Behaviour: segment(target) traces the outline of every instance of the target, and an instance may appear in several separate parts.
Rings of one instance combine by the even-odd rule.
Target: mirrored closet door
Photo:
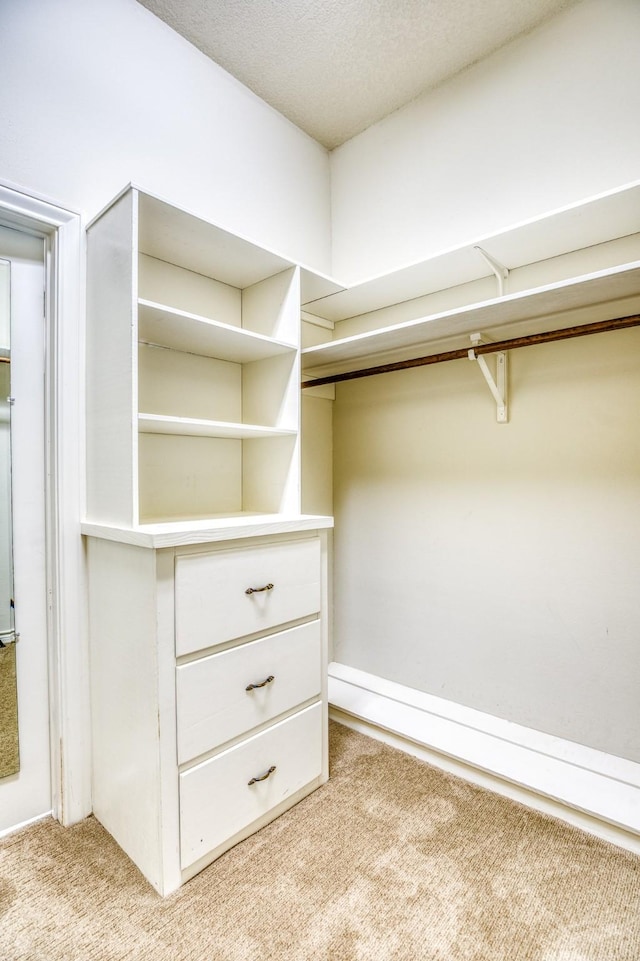
[[[46,406],[45,383],[45,278],[44,245],[42,238],[0,223],[0,432],[0,648],[0,835],[51,811],[51,769],[47,613],[45,485],[46,470],[45,417]]]
[[[11,420],[10,263],[0,259],[0,778],[17,773],[19,769],[18,709],[17,698],[15,631],[13,589],[12,512],[11,483]]]

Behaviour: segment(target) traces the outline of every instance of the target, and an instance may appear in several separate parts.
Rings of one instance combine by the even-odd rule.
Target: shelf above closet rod
[[[533,334],[475,346],[474,351],[476,355],[502,352],[513,349],[580,337],[615,330],[640,326],[640,313],[629,316]],[[422,366],[430,365],[460,359],[468,359],[470,349],[466,347],[415,358],[308,380],[302,383],[302,388],[317,387]]]

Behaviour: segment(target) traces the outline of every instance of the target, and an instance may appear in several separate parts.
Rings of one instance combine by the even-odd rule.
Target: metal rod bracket
[[[474,245],[474,249],[478,251],[495,275],[498,283],[498,294],[501,298],[505,292],[505,283],[509,276],[509,269],[494,257],[478,245]]]
[[[483,338],[482,334],[478,332],[471,335],[471,340],[474,345],[468,352],[469,359],[477,361],[480,370],[496,403],[496,418],[498,423],[508,423],[507,382],[507,372],[508,366],[507,353],[503,351],[496,352],[496,373],[495,380],[484,357],[476,353],[475,347],[487,342],[489,338]]]

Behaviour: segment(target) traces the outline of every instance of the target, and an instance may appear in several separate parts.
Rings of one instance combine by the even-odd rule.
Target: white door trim
[[[25,193],[20,187],[0,181],[0,223],[45,238],[46,408],[45,413],[47,588],[52,794],[53,815],[65,826],[76,822],[91,813],[90,706],[89,702],[86,579],[84,551],[80,530],[84,499],[84,336],[82,316],[84,277],[82,266],[82,227],[80,215],[58,206],[44,198]]]

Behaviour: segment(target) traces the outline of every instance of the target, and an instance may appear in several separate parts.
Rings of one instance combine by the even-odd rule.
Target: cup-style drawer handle
[[[259,777],[254,777],[248,782],[248,786],[251,786],[256,783],[266,780],[270,775],[276,771],[276,765],[272,765],[265,774]]]
[[[274,587],[273,583],[269,583],[263,587],[257,588],[248,587],[245,592],[248,596],[254,593],[264,592],[267,591],[271,591]]]
[[[245,689],[247,692],[264,687],[275,680],[275,675],[269,675],[263,682],[259,683],[252,683],[248,685]]]

